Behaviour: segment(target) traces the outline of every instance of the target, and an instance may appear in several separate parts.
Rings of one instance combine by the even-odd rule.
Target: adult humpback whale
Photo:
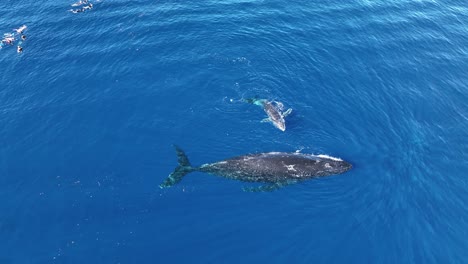
[[[186,174],[196,171],[203,172],[241,181],[265,183],[267,185],[249,189],[251,191],[269,191],[274,190],[286,185],[312,178],[344,173],[352,168],[351,164],[338,158],[331,157],[326,155],[317,155],[298,153],[271,152],[267,153],[251,154],[236,157],[213,163],[205,164],[199,167],[192,167],[186,155],[179,147],[175,146],[179,164],[164,182],[160,186],[161,188],[170,187],[180,182]]]
[[[246,99],[245,101],[262,107],[267,114],[268,118],[267,118],[261,121],[264,122],[270,122],[276,127],[282,131],[286,131],[286,126],[284,118],[289,115],[292,111],[291,107],[287,111],[283,112],[282,112],[284,107],[282,103],[281,102],[273,101],[269,101],[265,99],[260,99],[252,98],[250,99]]]

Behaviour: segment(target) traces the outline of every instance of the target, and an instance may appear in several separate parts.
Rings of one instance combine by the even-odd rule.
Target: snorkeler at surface
[[[17,29],[13,29],[19,34],[22,34],[23,32],[27,27],[26,25],[23,25]]]
[[[73,7],[78,6],[85,4],[89,3],[88,2],[88,0],[81,0],[71,5],[71,6],[75,6]]]
[[[88,6],[85,6],[81,9],[84,10],[88,10],[93,8],[93,6],[91,2]]]
[[[86,12],[84,11],[89,10],[93,8],[93,6],[91,3],[87,6],[84,6],[80,9],[70,9],[69,11],[73,13],[77,13]]]
[[[1,42],[5,44],[12,45],[13,45],[14,39],[14,37],[5,37]]]
[[[16,41],[18,41],[17,52],[20,53],[24,50],[21,46],[26,37],[23,33],[26,30],[27,26],[23,25],[15,30],[14,28],[12,33],[5,33],[3,34],[3,38],[0,42],[0,48],[2,48],[8,45],[13,46],[14,45]],[[18,35],[21,34],[20,36]]]
[[[73,13],[77,13],[84,12],[84,10],[82,9],[70,9],[69,11]]]
[[[93,4],[87,0],[81,0],[77,2],[71,5],[71,6],[76,7],[82,6],[81,8],[75,9],[70,9],[69,11],[73,13],[79,13],[84,12],[93,8]]]
[[[8,44],[12,44],[14,42],[15,38],[15,37],[14,33],[4,33],[4,36],[2,40],[2,43]]]

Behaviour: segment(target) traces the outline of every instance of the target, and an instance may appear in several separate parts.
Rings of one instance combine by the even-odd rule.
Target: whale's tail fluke
[[[247,103],[248,103],[260,106],[263,106],[263,103],[267,101],[264,99],[260,99],[256,96],[252,98],[249,98],[243,100]]]
[[[254,96],[254,98],[248,98],[244,99],[243,98],[244,102],[252,104],[255,104],[253,103],[257,100]]]
[[[160,183],[160,188],[163,188],[170,187],[180,182],[185,175],[195,170],[191,165],[186,155],[182,149],[177,146],[174,145],[178,159],[179,164],[175,169],[161,185]]]

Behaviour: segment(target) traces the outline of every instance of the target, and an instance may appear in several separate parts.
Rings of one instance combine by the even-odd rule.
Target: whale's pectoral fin
[[[269,118],[264,118],[266,119],[262,119],[261,122],[262,123],[272,122],[271,121],[271,119]]]
[[[283,118],[286,117],[292,113],[292,108],[290,108],[282,114]]]
[[[248,192],[269,192],[277,190],[292,183],[293,182],[280,182],[282,183],[277,183],[259,186],[257,187],[243,187],[243,191]]]
[[[276,106],[277,109],[282,110],[284,109],[284,107],[283,103],[277,101],[273,101],[273,102]]]

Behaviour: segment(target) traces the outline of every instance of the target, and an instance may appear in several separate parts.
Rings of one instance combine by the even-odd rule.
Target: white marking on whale
[[[284,165],[288,170],[289,171],[298,171],[293,167],[296,165]]]
[[[321,154],[319,155],[315,155],[320,158],[324,158],[331,159],[337,161],[344,161],[341,159],[336,157],[328,156],[330,155]]]

